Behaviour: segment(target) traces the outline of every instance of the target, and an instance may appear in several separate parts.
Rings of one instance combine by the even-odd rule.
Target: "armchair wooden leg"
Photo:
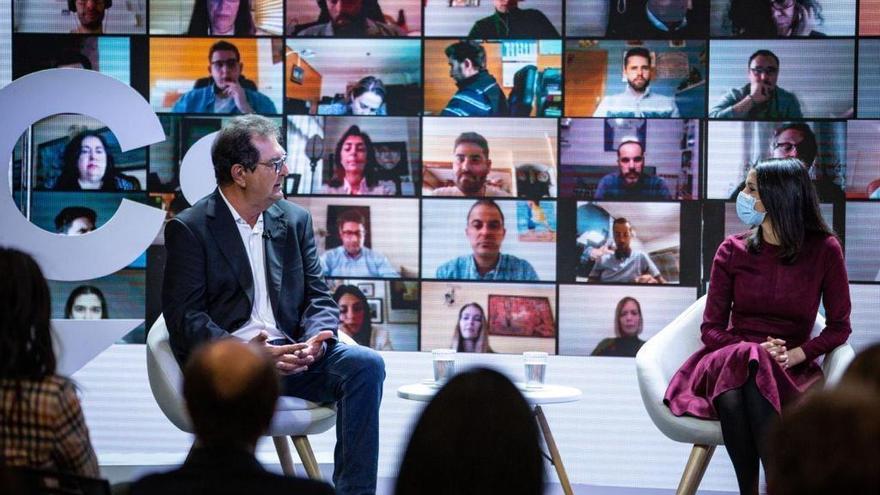
[[[307,436],[291,436],[292,441],[303,464],[305,470],[309,478],[315,480],[321,480],[322,478],[319,466],[308,440]]]
[[[275,436],[272,437],[279,459],[283,473],[288,476],[294,476],[294,472],[293,461],[286,437],[282,436]]]
[[[675,495],[695,495],[698,487],[705,472],[716,447],[715,446],[699,445],[694,444]]]

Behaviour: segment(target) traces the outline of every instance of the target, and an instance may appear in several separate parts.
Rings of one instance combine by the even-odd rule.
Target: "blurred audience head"
[[[822,495],[835,494],[858,495],[876,495],[880,490],[880,411],[880,398],[874,389],[852,386],[807,395],[803,401],[785,412],[778,423],[771,429],[768,440],[769,458],[766,467],[768,493],[775,495]]]
[[[184,367],[183,396],[199,443],[206,447],[237,447],[253,451],[257,441],[268,429],[279,394],[279,384],[278,377],[272,362],[255,347],[234,339],[221,339],[199,347]]]
[[[867,387],[872,390],[875,396],[880,397],[880,343],[875,343],[858,353],[845,371],[841,380],[841,385],[862,385]]]
[[[460,373],[451,379],[434,397],[423,411],[414,429],[402,461],[395,490],[395,495],[474,494],[537,495],[543,493],[544,469],[537,428],[531,409],[515,385],[503,375],[493,370],[479,368]]]
[[[0,247],[0,330],[0,379],[26,379],[39,380],[56,372],[56,360],[52,345],[50,330],[51,303],[49,288],[40,268],[32,257],[18,250]]]

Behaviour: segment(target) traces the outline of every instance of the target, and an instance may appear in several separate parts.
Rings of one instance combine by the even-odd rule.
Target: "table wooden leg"
[[[573,491],[559,453],[547,420],[540,406],[536,405],[534,408],[534,414],[537,421],[550,455],[550,462],[555,468],[562,488],[565,495],[573,495]]]

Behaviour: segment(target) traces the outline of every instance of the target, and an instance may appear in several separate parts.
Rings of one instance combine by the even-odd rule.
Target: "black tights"
[[[773,417],[777,414],[774,408],[760,393],[755,382],[755,366],[750,366],[749,376],[743,387],[730,390],[720,395],[715,399],[714,404],[719,416],[725,445],[734,466],[741,495],[758,495],[759,460],[766,465],[765,432]]]

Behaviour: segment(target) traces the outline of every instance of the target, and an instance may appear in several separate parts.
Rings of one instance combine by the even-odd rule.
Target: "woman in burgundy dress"
[[[763,441],[765,428],[783,407],[824,377],[815,359],[845,342],[850,332],[850,301],[847,276],[841,247],[837,238],[821,217],[818,200],[806,168],[795,158],[763,160],[747,175],[746,186],[737,199],[737,214],[742,221],[754,228],[749,232],[728,237],[718,248],[713,263],[707,300],[701,331],[704,346],[684,363],[673,378],[665,396],[665,402],[674,414],[720,420],[726,448],[733,462],[741,494],[758,494],[759,459],[765,459]],[[821,298],[825,302],[826,326],[818,336],[810,337]]]

